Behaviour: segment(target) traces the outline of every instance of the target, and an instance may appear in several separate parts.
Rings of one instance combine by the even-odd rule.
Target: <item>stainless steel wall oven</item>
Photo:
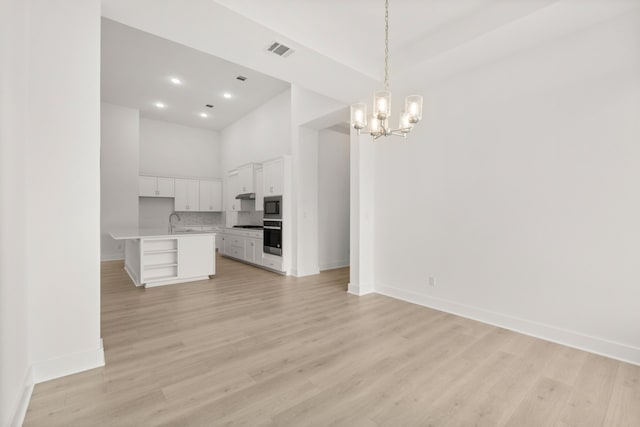
[[[282,220],[267,220],[265,219],[263,223],[264,224],[263,231],[263,252],[275,255],[282,256]]]

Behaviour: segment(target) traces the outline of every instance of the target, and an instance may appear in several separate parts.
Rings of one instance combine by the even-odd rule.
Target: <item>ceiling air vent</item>
[[[282,57],[286,57],[293,53],[295,51],[294,50],[287,46],[278,42],[273,42],[268,48],[267,50]]]
[[[236,77],[236,79],[241,81],[243,82],[247,80],[247,77],[239,75],[239,76]]]

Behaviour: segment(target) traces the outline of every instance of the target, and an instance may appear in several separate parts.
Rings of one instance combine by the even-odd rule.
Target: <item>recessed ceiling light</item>
[[[176,77],[171,77],[170,80],[173,84],[178,85],[179,85],[183,82],[178,78]]]
[[[233,95],[231,93],[227,92],[226,91],[223,95],[224,98],[228,99],[232,98]]]
[[[162,109],[166,108],[166,105],[164,103],[160,102],[157,102],[154,104],[157,108]]]
[[[199,117],[206,118],[208,117],[208,114],[203,112],[199,114],[201,116]]]

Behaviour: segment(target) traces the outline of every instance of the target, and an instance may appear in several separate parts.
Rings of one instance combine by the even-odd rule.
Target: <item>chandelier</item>
[[[422,117],[423,98],[419,95],[410,95],[405,100],[405,108],[400,115],[398,128],[394,129],[388,124],[391,113],[391,94],[389,88],[389,0],[385,0],[385,54],[384,77],[384,90],[378,91],[374,93],[372,114],[369,123],[369,127],[364,132],[370,134],[375,140],[383,136],[388,136],[392,135],[405,137],[412,130],[414,125],[420,121]],[[351,106],[351,125],[361,134],[367,125],[367,105],[364,103],[356,103]]]

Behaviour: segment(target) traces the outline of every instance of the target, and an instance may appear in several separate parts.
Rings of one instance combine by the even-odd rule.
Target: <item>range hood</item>
[[[245,193],[243,194],[238,194],[235,198],[235,199],[242,200],[255,200],[255,193]]]

